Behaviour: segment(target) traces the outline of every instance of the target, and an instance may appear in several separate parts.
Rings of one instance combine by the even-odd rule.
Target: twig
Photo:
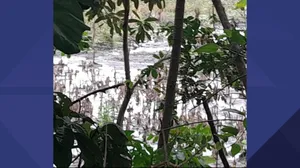
[[[210,121],[207,123],[211,126],[210,127],[213,137],[213,141],[214,139],[215,144],[220,143],[219,136],[218,138],[217,134],[218,136],[217,131],[215,127],[214,122]],[[208,120],[213,120],[213,117],[208,104],[207,101],[209,100],[204,97],[202,99],[203,103],[203,106],[207,115]],[[230,168],[230,166],[228,162],[224,152],[223,149],[219,149],[218,152],[221,159],[224,167],[226,168]]]
[[[104,149],[105,147],[104,157],[103,168],[107,167],[106,166],[107,152],[107,125],[106,127],[105,140],[105,145]]]
[[[79,158],[81,153],[77,155],[71,162],[72,163],[73,163]]]
[[[80,115],[81,112],[82,104],[80,100],[79,103],[79,108],[78,112]]]
[[[85,95],[72,102],[71,105],[73,105],[90,96],[99,92],[105,93],[107,90],[119,87],[120,86],[124,85],[124,83],[121,83],[117,84],[107,87],[96,90]]]
[[[166,128],[159,131],[158,132],[165,130],[169,130],[174,129],[181,127],[195,124],[204,123],[209,122],[207,123],[212,122],[227,121],[234,121],[243,122],[243,120],[235,119],[219,119],[215,120],[211,119],[213,120],[208,120],[193,122],[180,125],[178,125],[171,127]]]
[[[78,168],[82,167],[81,166],[82,161],[81,156],[82,158],[82,153],[79,154],[79,159]]]

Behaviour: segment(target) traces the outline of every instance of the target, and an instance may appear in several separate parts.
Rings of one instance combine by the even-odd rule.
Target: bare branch
[[[71,105],[73,105],[88,97],[92,95],[100,92],[104,93],[108,90],[115,88],[119,88],[117,87],[124,85],[124,83],[121,83],[107,87],[96,90],[85,95],[72,102]]]
[[[161,131],[164,130],[168,130],[175,129],[180,127],[187,126],[195,124],[197,124],[209,122],[213,122],[228,121],[232,121],[243,122],[243,120],[237,119],[219,119],[215,120],[206,120],[194,122],[184,124],[178,125],[172,127],[164,128],[166,129],[161,129]],[[160,132],[159,130],[158,132]]]

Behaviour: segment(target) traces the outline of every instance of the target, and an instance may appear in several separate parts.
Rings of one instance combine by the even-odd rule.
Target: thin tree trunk
[[[92,38],[92,42],[91,46],[93,51],[93,56],[92,61],[93,59],[93,64],[95,64],[95,57],[96,53],[95,49],[95,45],[94,42],[95,44],[96,32],[96,25],[95,27],[96,23],[95,20],[92,25],[93,33]]]
[[[219,136],[218,138],[217,130],[213,121],[213,117],[207,102],[208,100],[207,101],[205,97],[203,99],[202,97],[203,105],[203,106],[207,115],[208,123],[210,127],[212,135],[213,135],[213,141],[216,143],[214,144],[220,143]],[[218,153],[220,157],[224,167],[226,168],[230,168],[230,166],[228,162],[224,152],[223,149],[219,149],[221,150],[218,150]]]
[[[174,104],[175,96],[175,92],[177,80],[181,50],[182,37],[183,33],[183,20],[184,16],[185,0],[177,0],[176,2],[175,19],[174,36],[171,56],[170,67],[168,75],[167,83],[166,96],[165,102],[164,109],[162,124],[161,128],[162,130],[159,137],[158,148],[162,148],[164,144],[167,144],[169,135],[169,130],[165,129],[171,126]]]
[[[129,53],[128,44],[128,25],[130,6],[130,0],[124,0],[124,4],[123,2],[125,14],[124,15],[123,34],[123,46],[124,58],[125,74],[126,80],[129,81],[131,80],[130,75]],[[125,96],[121,106],[119,112],[117,120],[117,124],[122,127],[125,113],[129,102],[133,91],[130,87],[129,89],[129,85],[127,83],[127,88]]]
[[[231,24],[230,23],[224,8],[221,2],[221,0],[212,0],[212,2],[215,8],[220,20],[222,25],[225,30],[227,29],[231,29],[233,28]],[[236,59],[235,60],[237,69],[240,75],[246,75],[247,73],[245,63],[242,57],[237,54],[236,57],[235,55]],[[241,79],[244,86],[246,93],[247,91],[247,83],[246,76]],[[233,50],[237,53],[241,50],[239,46],[235,44],[233,44],[232,47]]]

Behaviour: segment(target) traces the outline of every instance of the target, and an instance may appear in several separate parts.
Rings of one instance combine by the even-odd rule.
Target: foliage
[[[83,32],[91,29],[84,23],[83,18],[83,10],[82,4],[84,5],[92,2],[92,0],[88,1],[84,1],[80,2],[79,0],[74,1],[72,0],[59,1],[61,0],[54,0],[54,36],[54,47],[59,50],[66,54],[73,54],[78,53],[81,51],[79,46],[80,40],[81,42]]]
[[[147,142],[143,142],[133,137],[133,131],[124,131],[117,125],[113,123],[103,124],[96,123],[90,118],[70,109],[73,104],[70,98],[59,92],[54,92],[54,116],[53,120],[54,126],[54,164],[58,167],[68,167],[74,162],[72,150],[80,148],[79,163],[83,160],[83,167],[149,167],[161,163],[165,158],[166,151],[152,147],[158,140],[158,135],[154,133],[148,135]],[[243,94],[244,89],[239,79],[243,74],[236,72],[235,57],[240,55],[246,61],[247,40],[246,31],[236,30],[227,30],[221,35],[214,34],[214,28],[203,27],[200,20],[191,16],[184,18],[184,27],[182,44],[180,68],[180,81],[181,86],[177,91],[177,95],[183,103],[195,99],[200,106],[203,95],[216,100],[222,99],[226,102],[226,96],[218,93],[222,90],[215,89],[208,83],[199,78],[199,74],[209,75],[213,74],[220,78],[224,87],[231,87]],[[96,1],[92,0],[83,1],[79,0],[74,1],[68,0],[62,1],[54,0],[54,48],[68,55],[75,54],[88,49],[91,38],[87,32],[90,28],[83,22],[83,12],[86,11],[86,15],[90,21],[93,20],[101,25],[105,24],[109,26],[111,37],[115,34],[122,35],[122,28],[124,11],[117,8],[123,4],[123,0],[100,0]],[[172,164],[184,167],[208,167],[217,161],[214,156],[207,156],[202,153],[208,150],[215,151],[224,149],[229,156],[246,155],[245,141],[241,141],[242,131],[231,124],[220,125],[221,131],[217,136],[221,139],[221,143],[214,143],[210,127],[206,124],[196,124],[198,125],[176,127],[171,129],[168,147],[168,159]],[[135,17],[129,20],[130,24],[129,30],[130,34],[135,36],[135,42],[140,43],[150,39],[154,32],[153,22],[158,20],[152,17],[141,18],[136,11],[132,11]],[[142,71],[142,76],[157,79],[162,76],[161,71],[167,68],[162,61],[149,67]],[[137,10],[141,1],[147,4],[150,11],[156,6],[161,9],[165,7],[165,0],[131,0]],[[174,26],[170,24],[160,26],[160,32],[167,36],[169,44],[173,45],[173,32]],[[230,153],[225,148],[225,144],[232,138],[237,140],[231,146]],[[239,9],[245,9],[247,0],[240,0],[235,7]],[[242,50],[238,53],[232,51],[231,43],[237,44]],[[167,56],[160,52],[153,57],[160,60],[166,60]],[[243,125],[246,130],[246,117],[244,112],[238,112],[244,119]],[[162,94],[158,84],[153,89]],[[205,44],[199,45],[199,38],[205,40]],[[106,110],[102,117],[109,120]],[[140,83],[147,88],[147,80]],[[133,82],[127,80],[132,88]],[[174,116],[176,111],[174,106]]]
[[[106,123],[112,122],[112,118],[110,112],[113,111],[113,108],[109,106],[103,106],[105,107],[101,107],[103,108],[99,110],[99,121],[100,119],[99,125],[102,125]]]
[[[236,8],[238,9],[245,10],[245,9],[247,5],[247,0],[240,0],[240,1],[236,3]]]
[[[54,164],[59,168],[69,167],[72,162],[72,149],[79,148],[81,152],[80,157],[84,162],[84,167],[101,167],[105,165],[105,167],[131,167],[131,159],[126,146],[127,138],[124,132],[116,124],[112,123],[106,124],[100,127],[91,119],[85,116],[70,110],[69,108],[72,103],[70,99],[65,95],[61,93],[55,93],[54,100],[54,136]]]
[[[226,143],[230,137],[233,137],[237,135],[236,128],[227,126],[223,127],[224,134],[218,135],[223,138],[220,144],[214,144],[212,140],[212,136],[209,125],[203,124],[199,124],[194,126],[185,126],[177,128],[172,129],[170,133],[171,137],[170,137],[168,146],[171,148],[169,157],[171,163],[175,165],[179,165],[183,167],[211,167],[208,165],[215,163],[216,159],[212,156],[202,155],[207,150],[218,150],[224,147],[224,143]],[[143,142],[137,139],[132,135],[134,131],[125,131],[129,141],[128,145],[130,149],[129,151],[132,156],[133,163],[133,167],[149,167],[154,165],[158,165],[164,158],[164,151],[161,149],[155,149],[148,144],[155,144],[158,140],[158,135],[153,134],[149,134],[147,138],[147,142]],[[231,147],[231,155],[234,156],[239,153],[246,150],[241,148],[242,144],[237,143],[233,143]]]
[[[207,27],[202,27],[200,20],[189,15],[184,22],[184,37],[183,42],[180,72],[182,89],[179,94],[182,96],[182,101],[185,102],[193,98],[200,100],[205,91],[208,96],[212,95],[213,93],[208,92],[206,88],[212,89],[212,87],[204,81],[199,78],[199,74],[210,75],[213,73],[221,78],[222,84],[228,86],[232,87],[239,91],[243,90],[241,83],[238,79],[245,74],[239,74],[236,69],[235,58],[238,55],[243,57],[246,63],[246,31],[232,29],[234,30],[225,30],[224,34],[218,35],[214,33],[214,29]],[[165,33],[168,37],[169,43],[171,46],[173,37],[173,25],[166,25],[161,27],[161,33]],[[231,43],[238,44],[242,49],[240,53],[236,53],[231,50]],[[196,39],[204,39],[206,43],[199,47],[199,43]],[[225,99],[221,97],[217,96],[216,99]]]

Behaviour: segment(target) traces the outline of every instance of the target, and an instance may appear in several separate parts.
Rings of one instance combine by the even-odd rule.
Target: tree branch
[[[121,83],[117,84],[107,87],[96,90],[89,93],[77,99],[70,104],[73,105],[92,95],[100,92],[104,93],[108,90],[115,88],[119,88],[117,87],[124,85],[124,83]]]
[[[208,123],[210,127],[213,137],[213,139],[215,143],[215,144],[220,143],[219,137],[217,136],[218,134],[214,124],[214,122],[210,121]],[[204,97],[202,98],[203,104],[203,106],[207,115],[208,120],[213,120],[213,117],[208,104],[207,101],[209,100]],[[226,168],[230,168],[230,166],[228,162],[224,152],[222,148],[218,150],[219,155],[222,161],[224,167]]]
[[[196,124],[204,123],[209,122],[213,122],[228,121],[232,121],[243,122],[243,120],[235,119],[218,119],[216,120],[206,120],[194,122],[183,124],[170,127],[163,129],[161,129],[161,131],[164,130],[169,130],[179,128],[185,126]],[[159,130],[158,132],[160,132]]]

